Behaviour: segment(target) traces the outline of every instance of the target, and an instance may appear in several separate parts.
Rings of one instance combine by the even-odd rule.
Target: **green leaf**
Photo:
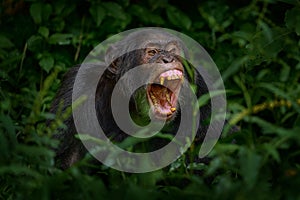
[[[39,36],[34,35],[30,37],[27,42],[28,44],[28,49],[34,52],[37,52],[42,50],[43,44],[43,38],[40,36]]]
[[[164,7],[169,6],[168,1],[169,0],[159,0],[161,1],[155,0],[148,0],[150,7],[151,8],[147,7],[149,10],[154,10],[158,8],[166,8]]]
[[[262,133],[267,134],[276,134],[280,136],[289,137],[291,137],[293,135],[290,130],[280,127],[268,122],[267,121],[262,119],[258,117],[250,117],[245,121],[249,121],[249,123],[254,123],[261,127],[263,129],[262,132]]]
[[[175,7],[171,6],[167,7],[167,14],[168,18],[172,24],[180,28],[190,29],[192,23],[189,17],[184,13]]]
[[[32,4],[30,8],[30,12],[31,16],[36,24],[38,24],[42,23],[43,20],[46,21],[48,20],[50,15],[52,12],[52,8],[50,4],[35,3],[33,4]]]
[[[123,9],[119,4],[112,2],[106,2],[102,4],[105,9],[105,10],[107,14],[108,15],[113,17],[117,19],[124,20],[128,19],[127,18],[127,16]]]
[[[287,11],[285,17],[286,26],[290,29],[294,30],[297,34],[299,37],[300,35],[300,8],[298,7],[296,7],[292,9]]]
[[[271,157],[279,163],[280,161],[280,156],[274,145],[266,143],[266,144],[263,145],[263,146],[265,150]]]
[[[246,184],[246,187],[251,188],[254,186],[258,177],[259,171],[259,169],[261,165],[261,156],[252,150],[246,148],[242,148],[240,151],[239,155],[240,159],[241,173],[244,180]]]
[[[158,24],[160,25],[164,23],[164,20],[160,17],[162,16],[156,15],[154,14],[149,11],[150,10],[142,6],[136,5],[132,5],[130,8],[130,13],[135,16],[139,18],[142,22],[147,23]]]
[[[268,60],[271,58],[275,58],[278,54],[278,53],[282,51],[286,44],[286,38],[289,32],[287,29],[277,28],[270,28],[264,23],[260,23],[260,27],[261,26],[263,30],[255,35],[252,40],[253,48],[250,49],[249,54],[254,57],[258,55],[262,55],[264,60]]]
[[[49,73],[49,71],[53,68],[54,64],[54,60],[53,57],[52,57],[48,55],[43,57],[42,58],[39,62],[39,64],[42,68],[43,69],[48,73]]]
[[[9,139],[16,142],[16,127],[13,121],[9,115],[7,115],[7,116],[1,113],[0,116],[0,125],[2,125],[6,130],[9,136]]]
[[[65,27],[65,22],[63,18],[57,17],[56,19],[55,17],[52,21],[52,29],[56,32],[62,32]]]
[[[71,43],[71,40],[73,36],[72,34],[64,34],[60,33],[56,33],[52,35],[51,35],[49,39],[49,43],[52,44],[67,45]]]
[[[43,21],[47,21],[49,18],[52,12],[52,6],[49,4],[44,4],[42,8],[42,17]]]
[[[199,107],[201,107],[207,104],[213,97],[225,94],[225,89],[224,91],[222,90],[214,90],[216,91],[211,91],[207,94],[205,94],[201,95],[201,96],[198,100]]]
[[[17,175],[22,175],[31,176],[38,179],[41,175],[37,171],[26,166],[22,166],[14,164],[14,165],[1,166],[0,169],[0,171],[1,177],[8,174]]]
[[[300,62],[296,65],[295,69],[299,70],[300,68]]]
[[[64,1],[54,1],[52,5],[53,5],[54,14],[57,15],[61,14],[66,6],[70,7],[69,6],[71,5],[67,5]]]
[[[283,64],[282,67],[280,74],[280,81],[285,82],[287,81],[290,75],[291,68],[287,64]]]
[[[247,107],[250,107],[251,105],[251,95],[249,93],[245,84],[240,78],[239,76],[234,76],[233,78],[235,82],[241,89],[243,93],[244,97]]]
[[[241,57],[237,57],[231,64],[223,74],[222,76],[223,80],[224,81],[225,81],[231,76],[237,72],[244,63],[245,65],[245,62],[249,60],[249,57],[248,56],[245,56]]]
[[[262,88],[263,88],[268,90],[277,96],[282,97],[280,98],[286,99],[293,103],[293,100],[290,95],[286,93],[287,92],[278,87],[274,84],[268,83],[259,83],[255,85],[257,86],[255,87]],[[298,108],[297,110],[300,112],[300,111]]]
[[[6,37],[2,35],[0,35],[0,48],[10,48],[14,46],[14,44]]]
[[[38,33],[42,35],[44,38],[48,38],[49,34],[49,29],[46,27],[40,27],[38,31]]]
[[[41,16],[42,10],[42,4],[40,3],[34,3],[36,4],[32,4],[30,8],[30,12],[31,16],[36,24],[40,24],[42,21],[42,14]]]
[[[99,5],[93,5],[95,6],[91,6],[91,9],[90,7],[89,11],[93,18],[96,23],[97,28],[101,23],[105,16],[105,11],[103,7]]]

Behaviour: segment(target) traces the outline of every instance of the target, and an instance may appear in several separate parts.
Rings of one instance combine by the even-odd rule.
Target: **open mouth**
[[[168,119],[172,117],[176,112],[178,100],[178,96],[183,82],[183,71],[176,69],[171,69],[160,74],[152,83],[147,86],[147,93],[148,101],[150,105],[152,112],[157,119]]]

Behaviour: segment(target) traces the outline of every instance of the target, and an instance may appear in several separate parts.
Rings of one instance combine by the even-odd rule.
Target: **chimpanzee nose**
[[[174,60],[173,56],[165,55],[162,57],[163,62],[166,63],[170,63]]]

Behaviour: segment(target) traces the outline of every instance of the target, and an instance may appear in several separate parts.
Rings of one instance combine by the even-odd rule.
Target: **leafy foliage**
[[[299,199],[300,171],[300,55],[300,0],[204,1],[194,2],[184,1],[173,3],[166,0],[160,1],[149,0],[143,1],[118,0],[114,2],[91,0],[87,1],[71,0],[53,1],[34,0],[30,1],[4,0],[0,8],[0,159],[0,199],[83,199],[95,198],[154,199],[194,198],[219,199]],[[85,170],[88,165],[89,156],[66,171],[55,168],[53,150],[59,143],[50,137],[59,128],[64,128],[63,121],[69,113],[62,113],[57,116],[48,113],[51,102],[58,88],[63,73],[72,66],[81,62],[92,48],[109,36],[127,29],[144,26],[159,26],[174,29],[185,33],[201,43],[214,59],[222,74],[228,92],[229,122],[240,127],[240,132],[230,135],[224,135],[210,154],[211,160],[207,165],[194,163],[186,167],[181,158],[168,169],[145,174],[126,174],[101,166],[98,174],[88,175]],[[46,119],[54,119],[55,123],[50,127],[45,126]],[[193,147],[196,153],[200,147]]]

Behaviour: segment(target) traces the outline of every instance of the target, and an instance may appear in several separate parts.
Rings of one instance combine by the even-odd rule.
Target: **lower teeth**
[[[169,93],[166,93],[166,97],[167,101],[168,102],[170,106],[172,106],[171,103],[170,97]]]
[[[171,101],[169,93],[168,94],[166,87],[163,91],[166,97],[166,99],[169,105],[171,106],[169,114],[168,112],[167,115],[169,115],[176,111],[176,108],[174,107],[172,107]],[[152,92],[151,91],[150,96],[153,102],[155,110],[159,111],[158,110],[158,102],[156,98]]]

